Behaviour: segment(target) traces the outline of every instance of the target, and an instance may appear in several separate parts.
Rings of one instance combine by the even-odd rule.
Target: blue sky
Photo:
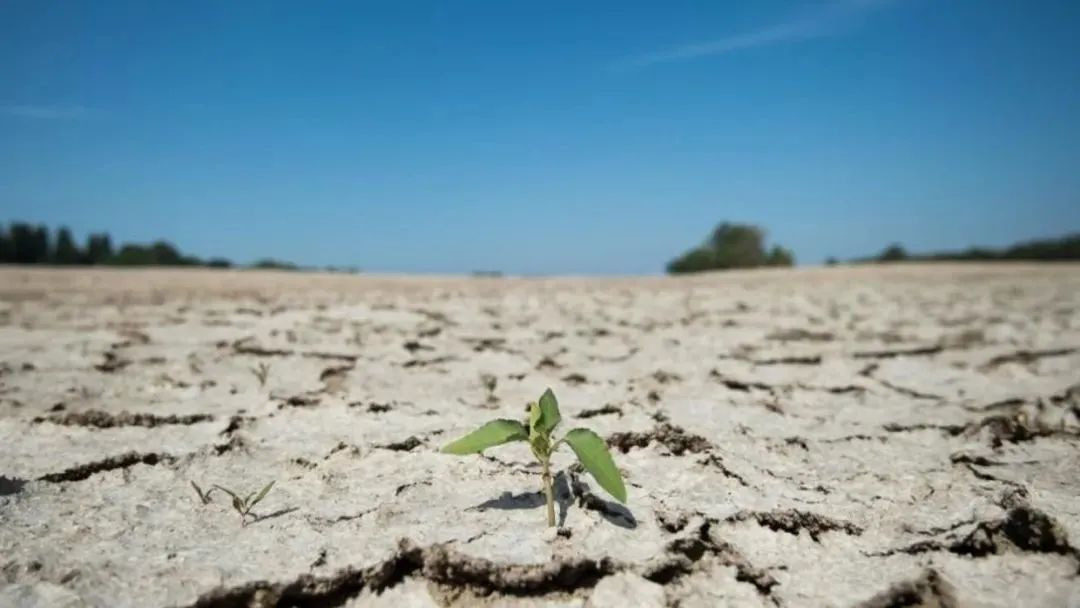
[[[146,2],[9,0],[0,5],[0,218],[70,225],[77,234],[107,229],[117,241],[171,240],[190,253],[247,261],[269,255],[313,265],[352,265],[374,271],[455,272],[490,269],[519,273],[655,273],[723,219],[758,223],[806,264],[872,253],[895,240],[916,251],[995,244],[1080,230],[1080,3],[1073,0],[846,0],[723,2],[512,2],[385,0],[338,2]]]

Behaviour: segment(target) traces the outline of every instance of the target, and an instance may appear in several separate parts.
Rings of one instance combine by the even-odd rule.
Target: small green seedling
[[[232,507],[240,514],[242,527],[245,527],[252,508],[256,506],[267,494],[275,483],[273,480],[257,493],[253,492],[242,498],[236,493],[219,485],[215,485],[212,489],[218,489],[228,494],[232,497]]]
[[[542,466],[542,481],[547,503],[547,520],[549,526],[555,526],[555,516],[553,482],[550,466],[551,455],[564,443],[570,446],[585,469],[590,473],[603,489],[619,501],[625,503],[627,497],[623,480],[603,440],[593,431],[583,428],[575,428],[553,443],[551,435],[561,418],[556,398],[549,388],[538,401],[529,404],[529,418],[527,422],[505,419],[498,419],[487,423],[471,433],[445,446],[442,451],[449,454],[462,455],[481,453],[487,448],[515,441],[528,441],[534,455]]]
[[[250,368],[250,370],[259,382],[259,387],[264,387],[267,381],[270,369],[270,365],[264,362],[259,362],[257,366]]]
[[[204,492],[198,484],[193,481],[190,482],[197,494],[200,500],[203,505],[209,504],[211,501],[210,496],[215,488],[213,486],[208,490]]]

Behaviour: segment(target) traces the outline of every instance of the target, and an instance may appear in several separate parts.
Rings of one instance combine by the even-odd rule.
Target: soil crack
[[[955,591],[952,585],[933,569],[929,569],[915,579],[894,584],[888,589],[857,605],[857,608],[897,608],[905,606],[920,606],[926,608],[959,608],[960,604],[956,597]]]
[[[235,587],[215,590],[202,595],[191,608],[241,608],[281,606],[312,607],[335,607],[344,605],[351,598],[366,589],[378,592],[398,584],[411,576],[418,576],[433,583],[486,596],[494,593],[526,597],[540,597],[557,593],[572,593],[593,588],[600,579],[624,568],[608,558],[598,560],[572,559],[554,560],[545,564],[507,565],[468,556],[441,545],[421,548],[406,540],[400,543],[397,553],[388,559],[367,568],[345,568],[330,576],[301,575],[294,580],[283,582],[258,581]]]
[[[88,410],[81,412],[73,412],[62,415],[56,414],[34,418],[33,423],[49,423],[67,426],[75,426],[99,428],[109,428],[131,426],[150,428],[165,425],[189,425],[213,421],[214,417],[208,414],[196,414],[180,416],[175,415],[161,416],[145,413],[130,413],[126,411],[114,414],[99,410]]]
[[[1038,350],[1021,350],[995,357],[989,360],[979,368],[983,371],[988,371],[1005,364],[1012,363],[1029,364],[1043,358],[1066,356],[1077,352],[1079,348],[1073,347]]]
[[[313,351],[304,351],[284,349],[274,349],[262,347],[252,343],[255,338],[247,337],[235,341],[231,344],[234,353],[264,357],[279,357],[296,356],[319,359],[336,360],[355,363],[360,357],[354,354]]]
[[[707,519],[698,528],[694,534],[672,541],[667,548],[667,556],[642,573],[644,577],[653,582],[664,585],[677,581],[706,565],[710,558],[721,565],[734,567],[736,571],[736,580],[753,585],[762,596],[770,596],[773,588],[780,583],[765,570],[752,565],[744,555],[728,543],[714,539],[712,533],[715,520]]]
[[[725,476],[735,480],[746,488],[750,485],[742,476],[728,468],[724,463],[722,457],[715,452],[716,447],[704,437],[686,432],[683,428],[661,421],[651,432],[618,432],[608,436],[607,444],[623,453],[628,453],[631,449],[648,447],[654,441],[662,445],[674,456],[681,456],[687,453],[702,454],[706,456],[697,463],[710,466],[718,470]]]
[[[936,551],[945,551],[959,555],[975,558],[1015,551],[1039,553],[1051,553],[1070,556],[1077,565],[1080,574],[1080,551],[1071,545],[1065,531],[1056,521],[1046,514],[1025,504],[1021,504],[1008,510],[1002,519],[979,522],[966,534],[951,534],[940,540],[928,540],[870,555],[880,557],[902,553],[912,555]]]
[[[129,452],[124,454],[76,466],[57,473],[53,473],[42,476],[39,480],[52,483],[75,481],[82,481],[98,473],[111,470],[126,468],[140,463],[150,465],[156,465],[160,463],[168,464],[174,462],[175,458],[166,454]]]
[[[781,510],[779,511],[741,511],[730,517],[726,521],[741,521],[754,520],[760,525],[775,531],[780,531],[797,536],[801,531],[806,530],[814,542],[820,542],[819,538],[822,533],[835,531],[854,536],[860,536],[864,530],[859,526],[853,523],[832,518],[815,513],[796,510]]]
[[[944,350],[944,346],[940,345],[918,347],[906,349],[892,349],[869,351],[857,351],[852,354],[853,358],[858,359],[883,359],[900,357],[905,356],[930,356],[938,354]]]

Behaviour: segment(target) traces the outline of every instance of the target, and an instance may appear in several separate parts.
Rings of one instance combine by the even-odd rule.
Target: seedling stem
[[[555,526],[555,511],[553,487],[553,482],[550,470],[550,463],[549,459],[542,460],[543,472],[543,484],[546,497],[547,519],[549,528]]]

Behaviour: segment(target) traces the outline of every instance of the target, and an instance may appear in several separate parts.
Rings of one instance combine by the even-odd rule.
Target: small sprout
[[[250,368],[250,371],[254,374],[258,381],[260,387],[264,387],[266,383],[270,369],[270,365],[265,362],[259,362],[257,366]]]
[[[487,394],[485,406],[492,408],[497,407],[499,401],[495,394],[497,383],[497,378],[495,375],[488,373],[482,373],[480,376],[480,380]]]
[[[492,393],[495,391],[497,384],[497,378],[495,375],[488,373],[481,373],[480,376],[480,380],[485,389],[487,393]]]
[[[204,492],[196,482],[192,481],[190,482],[197,494],[200,500],[203,505],[209,504],[211,501],[210,496],[215,488],[213,486],[208,490]]]
[[[253,492],[242,498],[236,493],[226,488],[216,484],[214,488],[219,489],[232,497],[232,507],[240,514],[242,526],[246,526],[248,516],[251,514],[251,509],[257,505],[267,494],[275,483],[273,480],[257,493]]]
[[[626,503],[626,491],[621,475],[603,441],[595,432],[584,428],[575,428],[553,443],[551,436],[561,417],[555,395],[548,388],[538,402],[529,403],[529,420],[524,422],[507,419],[498,419],[487,423],[471,433],[445,446],[442,451],[449,454],[464,455],[479,453],[488,448],[515,441],[526,441],[542,467],[542,481],[547,503],[547,520],[549,526],[555,526],[554,496],[550,466],[551,455],[565,442],[576,455],[582,466],[588,471],[604,490],[621,502]]]

